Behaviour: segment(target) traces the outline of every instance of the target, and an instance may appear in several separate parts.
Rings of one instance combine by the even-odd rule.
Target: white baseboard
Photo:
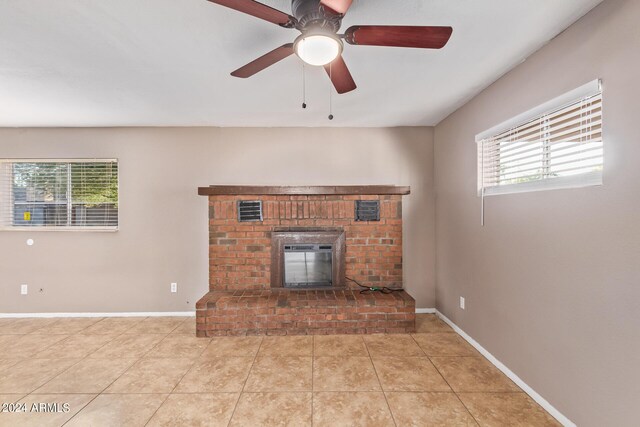
[[[195,317],[195,311],[189,311],[187,312],[120,312],[98,313],[87,313],[83,312],[77,313],[0,313],[0,318],[63,318],[76,317],[80,318],[101,317]]]
[[[416,314],[431,314],[436,313],[436,309],[434,308],[416,308],[415,311]]]
[[[442,320],[448,324],[464,339],[475,348],[487,359],[501,371],[560,423],[564,426],[569,427],[576,427],[575,423],[565,416],[534,390],[494,356],[490,353],[471,337],[448,318],[436,309],[435,312]]]

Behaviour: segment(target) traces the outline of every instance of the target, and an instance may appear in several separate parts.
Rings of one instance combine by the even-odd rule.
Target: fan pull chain
[[[329,90],[329,114],[328,119],[332,121],[334,117],[332,113],[332,89],[333,84],[332,75],[332,63],[330,63],[329,66],[329,75],[330,79]]]
[[[302,108],[305,109],[307,108],[306,99],[306,68],[303,62],[302,69],[302,74],[303,92],[302,90],[303,95],[303,99]]]

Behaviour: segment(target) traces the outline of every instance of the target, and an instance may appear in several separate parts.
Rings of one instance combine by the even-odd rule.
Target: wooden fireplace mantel
[[[378,185],[346,186],[260,186],[212,185],[210,187],[198,187],[198,194],[202,196],[228,195],[406,195],[410,194],[410,186]]]

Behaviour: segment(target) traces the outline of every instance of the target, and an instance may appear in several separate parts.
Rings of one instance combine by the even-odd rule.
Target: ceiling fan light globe
[[[323,66],[332,62],[341,54],[342,48],[341,42],[335,38],[324,35],[311,35],[303,37],[296,41],[294,49],[297,55],[306,63],[313,66]]]

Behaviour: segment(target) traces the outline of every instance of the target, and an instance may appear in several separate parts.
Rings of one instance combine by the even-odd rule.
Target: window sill
[[[602,172],[599,171],[590,173],[565,177],[547,179],[543,180],[486,188],[484,192],[485,197],[489,196],[540,191],[565,189],[586,187],[603,185]],[[481,190],[477,196],[482,196]]]
[[[119,227],[77,227],[61,226],[57,227],[35,226],[10,226],[8,227],[4,226],[0,227],[0,231],[14,231],[47,232],[91,232],[104,233],[117,232],[119,229]]]

